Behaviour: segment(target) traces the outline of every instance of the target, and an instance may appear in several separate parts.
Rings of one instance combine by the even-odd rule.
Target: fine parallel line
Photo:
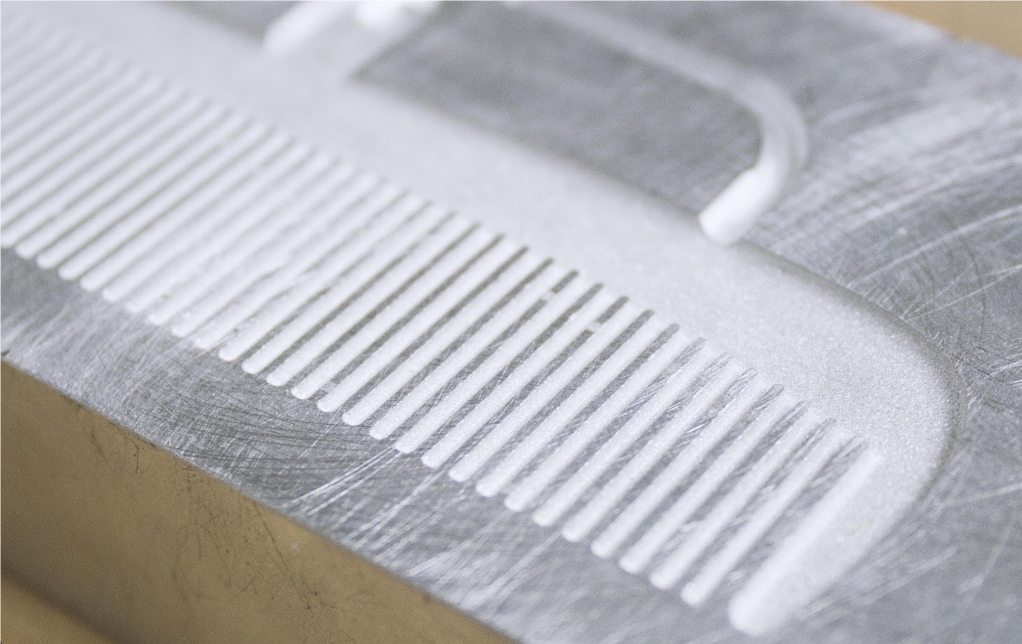
[[[117,274],[102,289],[103,296],[110,301],[120,301],[126,298],[125,307],[135,313],[162,296],[159,288],[153,283],[140,292],[141,287],[159,274],[165,275],[164,279],[173,280],[169,274],[172,261],[182,266],[195,261],[182,257],[190,251],[196,253],[209,249],[222,236],[218,234],[220,227],[244,209],[253,205],[312,157],[311,149],[301,145],[289,145],[280,154],[272,153],[265,162],[259,160],[257,155],[251,168],[241,168],[242,180],[237,184],[225,189],[223,195],[213,199],[210,203],[201,203],[194,213],[186,209],[165,220],[166,231],[162,226],[142,234],[127,247],[112,256],[109,261],[111,266],[103,271]]]
[[[212,151],[207,157],[193,164],[177,179],[169,183],[149,200],[134,209],[66,260],[58,272],[61,277],[69,280],[79,278],[139,233],[170,212],[178,209],[219,178],[223,172],[236,164],[238,160],[251,153],[258,144],[265,141],[267,128],[257,125],[250,125],[242,130],[238,135]],[[100,285],[89,282],[81,285],[88,290],[94,290]]]
[[[46,90],[52,81],[53,70],[63,63],[54,56],[47,56],[29,44],[30,52],[14,54],[3,53],[3,69],[2,73],[5,98],[4,104],[0,106],[0,110],[6,120],[6,114],[22,95],[30,98],[34,95]],[[73,57],[68,51],[61,51],[58,55],[69,60]],[[6,45],[6,35],[3,43]],[[34,73],[37,69],[39,73]]]
[[[780,388],[775,385],[763,393],[756,405],[755,418],[745,431],[719,455],[713,459],[703,473],[666,511],[662,512],[655,523],[619,560],[619,565],[628,572],[637,573],[645,569],[674,535],[689,522],[696,512],[735,472],[769,430],[781,421],[788,408],[776,400],[780,393]]]
[[[687,358],[684,354],[678,358],[687,360],[671,377],[669,382],[624,423],[617,428],[586,463],[548,502],[552,505],[561,504],[570,498],[577,499],[599,478],[611,473],[611,469],[628,460],[623,458],[644,435],[650,440],[649,434],[657,430],[682,409],[710,383],[718,376],[725,359],[713,356],[710,351],[700,350]],[[618,475],[612,475],[611,481],[619,481],[609,492],[604,484],[593,498],[563,526],[562,533],[569,541],[578,541],[585,537],[604,517],[610,506],[609,501],[621,497],[629,489]],[[634,464],[628,472],[637,470]]]
[[[498,279],[501,274],[524,255],[525,249],[515,247],[502,238],[496,241],[496,249],[482,257],[473,271],[486,276],[480,281],[473,281],[471,275],[466,274],[466,279],[455,287],[445,290],[434,300],[427,303],[422,314],[398,323],[378,338],[347,365],[337,385],[317,403],[322,411],[334,411],[358,392],[384,369],[398,361],[398,365],[416,351],[485,289]]]
[[[289,257],[267,279],[260,281],[252,291],[233,300],[230,307],[193,335],[193,341],[201,348],[210,348],[225,339],[228,334],[258,312],[274,297],[290,288],[296,287],[295,280],[328,253],[337,251],[365,221],[358,216],[357,205],[370,201],[380,191],[381,183],[380,178],[360,172],[343,190],[320,209],[324,226],[320,228],[305,226],[290,244]]]
[[[371,430],[377,439],[387,438],[395,426],[387,422],[388,418],[402,418],[425,402],[425,397],[415,400],[414,392],[426,392],[429,388],[420,386],[428,377],[437,382],[447,382],[455,373],[463,356],[476,356],[489,340],[485,330],[491,327],[502,328],[523,312],[536,296],[552,287],[558,278],[558,272],[550,268],[553,260],[531,257],[506,272],[495,285],[464,310],[462,317],[473,321],[463,332],[458,325],[449,325],[443,328],[405,362],[400,369],[395,368],[389,372],[381,372],[379,382],[373,381],[354,397],[359,401],[343,414],[344,422],[359,426],[375,416]],[[407,405],[403,413],[397,409],[402,403]],[[505,291],[509,282],[514,285]]]
[[[138,109],[140,103],[151,98],[160,88],[160,83],[137,72],[123,74],[97,90],[66,113],[48,123],[45,129],[16,149],[4,151],[4,169],[3,184],[5,189],[4,202],[5,206],[14,202],[24,187],[48,175],[42,174],[43,169],[51,170],[57,161],[78,153],[79,149],[92,138],[103,134],[125,116]]]
[[[496,415],[503,409],[511,410],[517,402],[516,395],[547,370],[556,369],[577,346],[577,337],[616,301],[604,291],[601,284],[591,287],[553,320],[548,320],[559,313],[555,310],[544,311],[496,350],[489,361],[463,381],[463,387],[453,396],[448,396],[442,405],[429,410],[419,422],[427,426],[450,428],[423,456],[423,461],[428,467],[436,468],[450,458]],[[543,358],[552,354],[556,357],[548,361]],[[538,350],[545,345],[548,349],[545,353]],[[576,290],[569,284],[569,291]]]
[[[66,150],[62,143],[35,159],[10,178],[10,189],[17,192],[4,208],[10,218],[18,218],[7,231],[14,239],[5,238],[4,247],[13,245],[64,209],[70,207],[113,176],[135,155],[157,140],[160,135],[150,133],[154,128],[162,132],[176,126],[175,122],[187,118],[188,112],[199,109],[199,100],[185,101],[177,92],[159,92],[148,102],[143,94],[138,104],[133,100],[124,101],[124,110],[113,110],[113,120],[98,119],[80,131],[87,140],[75,149]],[[176,101],[182,103],[176,110],[186,112],[175,119],[173,105]],[[170,119],[171,123],[160,128],[159,118]]]
[[[448,213],[422,237],[413,240],[406,249],[368,282],[358,287],[356,292],[338,311],[327,313],[328,320],[280,365],[267,376],[267,381],[276,386],[282,386],[298,376],[300,372],[327,354],[331,347],[342,345],[357,334],[404,293],[419,283],[420,279],[458,247],[475,228],[474,224]],[[300,398],[308,398],[315,390],[301,388],[301,382],[292,389],[292,394]]]
[[[236,158],[235,162],[182,202],[169,209],[158,219],[109,254],[82,276],[80,283],[87,291],[95,291],[110,285],[112,281],[130,267],[135,270],[155,248],[168,246],[174,235],[179,233],[184,225],[197,226],[201,224],[194,219],[202,214],[209,218],[209,208],[237,189],[258,168],[283,150],[288,142],[287,137],[277,134],[260,141],[254,147],[246,149],[244,154]],[[104,288],[104,297],[112,301],[124,295],[110,288]]]
[[[753,374],[747,371],[734,381],[715,403],[716,409],[707,411],[695,426],[703,426],[690,444],[673,458],[668,464],[639,494],[637,498],[627,505],[593,544],[594,550],[608,555],[616,551],[650,515],[654,513],[668,496],[705,460],[710,452],[734,427],[738,420],[759,400],[755,392],[748,394]]]
[[[12,168],[20,166],[26,158],[56,141],[59,133],[71,134],[71,124],[82,121],[84,115],[98,115],[104,107],[108,108],[121,96],[131,92],[133,88],[142,82],[144,77],[137,69],[120,69],[113,63],[108,63],[99,71],[105,73],[74,91],[58,94],[57,98],[45,101],[22,120],[4,124],[4,147]]]
[[[69,180],[52,193],[37,191],[25,197],[24,214],[7,229],[3,242],[4,247],[15,245],[31,234],[38,234],[41,226],[53,224],[54,218],[70,210],[79,209],[88,213],[116,195],[110,184],[121,185],[117,180],[118,176],[131,168],[136,157],[154,146],[194,113],[202,107],[198,98],[184,101],[164,115],[159,114],[170,103],[169,99],[156,102],[150,109],[144,108],[137,114],[128,117],[122,125],[115,127],[112,138],[108,134],[98,139],[89,154],[71,156],[64,168]],[[32,256],[49,242],[43,241],[23,247],[24,256]]]
[[[381,181],[376,183],[365,199],[358,202],[335,229],[286,267],[239,305],[246,314],[246,321],[220,350],[218,356],[231,362],[254,347],[303,306],[321,295],[328,299],[330,284],[349,278],[349,273],[365,263],[382,239],[389,239],[420,212],[420,202],[403,200],[403,192],[396,187]],[[262,368],[255,368],[252,359],[244,369],[255,373]],[[266,365],[277,356],[270,355]]]
[[[165,324],[178,320],[171,328],[181,334],[178,324],[187,325],[189,320],[180,320],[178,316],[185,315],[189,308],[213,287],[219,280],[232,273],[246,258],[252,249],[271,239],[290,222],[283,214],[287,207],[301,192],[315,185],[329,168],[326,158],[314,154],[304,158],[278,182],[274,189],[262,194],[260,199],[250,204],[243,212],[243,216],[230,219],[203,243],[196,246],[177,258],[174,263],[178,268],[178,279],[161,286],[160,300],[148,308],[148,319],[154,324]]]
[[[93,230],[102,222],[121,216],[139,205],[166,182],[174,179],[174,173],[184,172],[215,144],[228,134],[225,127],[216,127],[222,113],[218,110],[199,113],[165,138],[146,150],[121,172],[113,175],[67,209],[61,211],[38,230],[19,242],[16,248],[23,258],[37,255],[38,264],[45,269],[53,268],[76,248],[70,241],[56,241],[89,219],[93,221],[87,226]],[[55,241],[59,245],[51,252],[42,249],[50,247]],[[82,236],[81,232],[74,238],[78,242]]]
[[[594,286],[587,292],[574,271],[565,274],[557,271],[543,273],[543,277],[557,279],[553,285],[541,291],[533,302],[531,295],[518,300],[518,304],[530,304],[523,312],[517,306],[509,307],[505,314],[492,328],[495,334],[482,334],[466,345],[478,350],[466,351],[445,363],[444,368],[433,374],[429,383],[419,378],[415,385],[428,383],[427,387],[418,387],[398,405],[388,411],[388,415],[374,425],[371,430],[379,435],[388,434],[398,427],[405,427],[408,431],[395,442],[395,448],[406,453],[416,449],[440,430],[441,416],[449,416],[452,410],[460,408],[469,401],[476,388],[490,379],[505,366],[514,354],[544,336],[549,337],[565,319],[588,302],[599,288]],[[481,348],[476,347],[476,342],[485,343]]]
[[[282,356],[333,312],[342,310],[356,300],[403,261],[421,242],[421,237],[444,221],[444,213],[417,197],[403,195],[394,206],[408,216],[384,240],[372,246],[340,268],[336,281],[325,291],[317,295],[306,305],[304,301],[305,293],[277,305],[265,316],[259,317],[263,327],[270,330],[270,321],[299,309],[298,314],[283,326],[271,325],[278,331],[241,364],[247,373],[260,373]]]
[[[719,536],[778,470],[782,468],[790,454],[807,440],[807,436],[819,428],[810,417],[804,415],[795,420],[794,424],[788,427],[767,451],[744,472],[742,477],[725,496],[712,505],[710,511],[698,526],[672,554],[650,574],[649,581],[659,588],[666,589],[675,585],[691,568],[705,551],[718,541]]]
[[[125,89],[115,84],[105,91],[96,94],[96,101],[90,101],[65,117],[47,135],[34,138],[16,151],[4,151],[3,202],[5,209],[13,208],[18,214],[64,184],[73,176],[71,169],[86,167],[81,164],[81,158],[91,152],[96,157],[96,147],[127,126],[132,119],[138,120],[138,112],[153,102],[168,101],[167,94],[171,94],[158,80],[143,77]]]
[[[38,254],[36,261],[44,268],[53,268],[64,262],[103,231],[154,200],[176,183],[186,178],[227,139],[238,131],[244,124],[240,118],[229,118],[208,128],[200,126],[190,135],[186,135],[169,156],[154,166],[151,172],[112,203],[76,223],[73,230],[69,228],[66,235]],[[74,271],[61,274],[65,279],[72,279],[78,276]]]
[[[678,333],[678,325],[674,324],[665,330],[627,367],[575,417],[565,425],[563,441],[537,465],[536,469],[510,491],[505,501],[508,508],[517,511],[521,511],[539,497],[555,480],[596,438],[599,433],[615,418],[624,412],[626,406],[638,396],[644,388],[651,384],[676,356],[690,341]]]
[[[402,305],[408,305],[428,297],[431,288],[444,278],[451,266],[474,251],[478,225],[453,215],[448,216],[408,253],[406,261],[366,290],[361,298],[338,313],[289,358],[271,377],[278,377],[283,369],[294,363],[292,374],[283,376],[290,380],[309,365],[320,363],[291,389],[292,394],[303,399],[310,397],[341,367],[340,361],[347,357],[343,347],[354,346],[354,353],[371,341],[373,331],[378,332],[401,315]]]
[[[3,71],[5,75],[9,72],[13,75],[23,71],[29,71],[35,65],[66,63],[80,57],[86,50],[95,50],[95,47],[78,38],[70,38],[68,34],[33,21],[23,21],[23,25],[17,29],[8,29],[9,17],[4,16],[4,24],[3,39],[0,43],[0,50],[3,54]]]
[[[540,525],[548,526],[559,520],[617,460],[641,434],[648,423],[663,411],[678,392],[690,386],[710,363],[711,357],[710,352],[705,351],[703,339],[697,339],[679,349],[670,362],[624,409],[609,425],[604,432],[608,437],[599,448],[533,515],[533,520]],[[565,537],[570,539],[571,531]],[[575,540],[581,539],[583,535],[579,535]]]
[[[735,623],[749,623],[749,617],[763,606],[765,598],[776,589],[782,577],[791,571],[819,539],[835,517],[871,478],[880,463],[880,458],[874,453],[865,449],[853,458],[853,462],[843,474],[841,478],[816,505],[813,511],[800,522],[793,533],[776,547],[762,567],[735,596],[730,603],[730,612]]]
[[[701,385],[693,392],[684,394],[669,406],[651,425],[645,432],[649,437],[648,441],[568,524],[565,528],[579,534],[586,534],[607,517],[623,498],[647,475],[669,450],[680,441],[690,442],[704,431],[696,422],[723,395],[742,372],[726,358],[721,358],[708,368],[700,379]],[[598,556],[605,558],[612,554],[615,543],[610,539],[597,538],[591,545],[591,550]]]
[[[311,235],[319,232],[330,223],[333,213],[318,206],[351,183],[355,172],[351,165],[334,166],[295,199],[285,204],[261,225],[246,232],[225,252],[218,254],[215,266],[204,269],[198,278],[181,287],[158,307],[153,309],[153,316],[159,311],[169,319],[174,316],[180,316],[170,330],[180,337],[191,334],[253,283],[265,275],[281,268]]]
[[[365,361],[380,344],[388,341],[449,289],[499,244],[502,238],[483,233],[476,227],[472,227],[455,248],[432,267],[388,307],[374,317],[340,347],[324,359],[296,388],[311,395],[335,378],[342,380]]]
[[[129,73],[121,63],[107,60],[97,54],[87,53],[77,60],[73,66],[64,68],[59,72],[52,82],[29,97],[11,100],[14,106],[3,114],[4,128],[1,144],[7,149],[16,150],[50,125],[55,118],[71,109],[120,75]]]
[[[683,599],[691,605],[698,606],[703,604],[717,587],[768,529],[774,523],[820,471],[831,457],[841,448],[846,439],[834,433],[827,433],[805,459],[801,461],[776,489],[771,490],[768,500],[759,509],[711,560],[707,562],[695,577],[685,585],[681,593]]]
[[[484,496],[493,496],[503,491],[559,433],[571,427],[571,419],[601,400],[594,400],[594,396],[600,396],[615,381],[619,380],[622,374],[661,332],[657,325],[647,323],[654,314],[650,311],[644,311],[574,375],[569,383],[559,390],[515,433],[524,437],[505,457],[488,470],[477,486],[477,490]]]
[[[533,355],[536,367],[530,380],[516,391],[513,384],[504,390],[511,394],[507,398],[492,394],[472,411],[484,410],[479,417],[481,422],[473,433],[481,435],[481,440],[473,447],[450,469],[449,474],[455,480],[465,481],[474,476],[494,456],[522,431],[528,419],[543,412],[547,405],[551,411],[562,401],[558,394],[563,390],[568,396],[575,390],[570,388],[576,375],[582,371],[584,380],[586,363],[596,358],[604,338],[613,338],[624,331],[631,319],[626,297],[617,299],[594,321],[577,333],[563,334],[562,338],[571,340],[552,360],[544,364],[539,353]],[[461,421],[461,425],[470,425],[471,414]],[[524,378],[531,370],[523,369],[517,372]],[[487,417],[486,407],[499,409]],[[514,382],[514,375],[507,381]]]

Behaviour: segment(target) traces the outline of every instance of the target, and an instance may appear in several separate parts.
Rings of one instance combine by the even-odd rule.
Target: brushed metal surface
[[[257,48],[164,7],[23,9],[43,40],[56,36],[55,61],[7,35],[12,11],[4,8],[5,46],[27,52],[27,62],[4,55],[4,110],[4,361],[482,621],[521,641],[742,641],[742,629],[779,642],[942,637],[942,628],[983,641],[1004,641],[1017,631],[1019,418],[1020,107],[1018,62],[854,7],[794,10],[772,5],[728,10],[704,6],[628,9],[624,18],[656,30],[673,23],[686,41],[757,71],[791,93],[810,127],[810,159],[778,205],[753,228],[749,239],[794,265],[744,243],[726,250],[704,242],[682,212],[579,168],[351,83],[329,84],[332,49],[325,41],[285,60],[267,60]],[[591,542],[576,543],[586,512],[550,530],[558,515],[532,504],[596,430],[601,404],[623,405],[658,368],[694,364],[700,334],[762,372],[759,402],[749,372],[706,353],[680,402],[643,449],[635,450],[585,507],[613,507],[616,481],[644,480]],[[769,435],[790,442],[796,461],[749,468],[749,511],[735,514],[725,495],[699,525],[688,520],[685,490],[713,490],[686,482],[699,460],[717,464],[769,409],[776,382],[823,412],[805,431],[831,418],[857,438],[846,446],[833,432]],[[509,368],[442,380],[431,371],[399,371],[447,331],[451,357],[484,326],[469,323],[532,273],[556,278],[543,288],[575,288],[580,316],[550,308],[552,345],[497,337],[492,349]],[[358,407],[396,372],[444,395],[426,402],[410,423],[386,422],[386,395]],[[364,257],[371,266],[350,283],[307,270],[318,262]],[[602,460],[629,424],[623,415],[615,432],[601,435],[576,478]],[[866,537],[853,537],[854,515],[828,516],[855,506],[875,524]],[[444,402],[463,380],[482,388],[461,407]],[[701,572],[680,588],[673,584],[690,556],[703,556]],[[672,532],[713,544],[712,555],[690,553]],[[663,543],[671,543],[649,579],[634,576]],[[74,41],[84,36],[114,55],[82,55]],[[821,563],[849,539],[856,545],[830,570]],[[681,191],[701,187],[698,172],[679,172]],[[417,66],[442,86],[466,79]],[[116,104],[147,105],[119,120],[109,114]],[[203,55],[176,57],[172,44],[184,40]],[[449,215],[417,194],[436,195],[457,211]],[[886,456],[888,485],[867,464]],[[810,37],[842,45],[816,56]],[[467,436],[487,432],[443,468]],[[330,286],[320,310],[301,303]],[[294,340],[260,356],[289,327]],[[854,296],[795,268],[797,264],[859,295]],[[646,536],[617,551],[640,523]],[[560,308],[557,290],[536,300]],[[207,55],[219,56],[221,69],[203,69]],[[444,63],[420,52],[409,60]],[[354,152],[360,163],[332,160]]]

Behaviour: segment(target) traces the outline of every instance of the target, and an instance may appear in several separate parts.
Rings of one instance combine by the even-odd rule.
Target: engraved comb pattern
[[[865,449],[846,432],[705,342],[556,262],[368,172],[55,32],[6,12],[3,27],[3,246],[196,344],[353,425],[492,497],[607,559],[698,606],[722,586],[742,583],[826,499],[848,494]]]

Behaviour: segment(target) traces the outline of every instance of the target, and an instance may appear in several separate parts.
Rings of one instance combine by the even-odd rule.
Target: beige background
[[[918,2],[904,1],[871,3],[890,10],[917,18],[935,25],[960,37],[988,44],[1017,56],[1022,56],[1022,2],[964,2],[960,1],[940,2],[922,1]]]
[[[1022,2],[898,2],[874,2],[886,9],[927,21],[960,37],[985,43],[1018,56],[1022,56]],[[8,644],[109,644],[109,641],[14,580],[4,576],[0,588],[2,599],[0,630],[0,639]]]

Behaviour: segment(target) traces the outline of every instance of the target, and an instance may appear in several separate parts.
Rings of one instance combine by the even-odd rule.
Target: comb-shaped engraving
[[[505,504],[605,558],[698,606],[721,589],[741,593],[731,578],[761,580],[747,562],[778,577],[774,545],[812,540],[823,522],[868,480],[876,457],[861,440],[701,338],[686,337],[683,327],[452,211],[242,115],[27,22],[4,19],[3,245],[216,355],[367,432]]]

